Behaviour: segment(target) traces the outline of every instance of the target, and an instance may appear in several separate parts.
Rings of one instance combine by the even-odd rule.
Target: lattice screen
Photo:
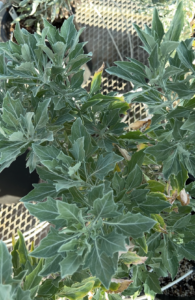
[[[136,5],[129,0],[107,0],[91,1],[83,0],[77,10],[76,19],[79,27],[86,27],[86,28],[82,35],[83,41],[88,41],[87,47],[89,52],[93,52],[92,67],[92,74],[101,66],[104,61],[106,68],[115,64],[113,62],[121,59],[126,60],[126,57],[131,57],[133,52],[133,57],[144,63],[146,63],[147,58],[146,53],[140,46],[140,41],[136,35],[133,26],[133,22],[142,27],[144,27],[144,23],[150,24],[151,20],[148,16],[135,14]],[[18,204],[6,205],[0,204],[0,238],[7,242],[7,246],[11,247],[11,239],[12,233],[17,236],[17,228],[25,234],[25,238],[29,248],[30,246],[30,242],[34,239],[36,245],[45,236],[49,228],[47,223],[41,223],[35,218],[29,215],[23,204]],[[111,91],[126,92],[130,90],[130,84],[123,81],[104,72],[102,87],[105,94]],[[133,106],[129,113],[130,122],[134,122],[136,119],[145,118],[145,108],[137,104]],[[115,40],[116,48],[113,43],[112,38]],[[130,50],[130,39],[132,46]]]

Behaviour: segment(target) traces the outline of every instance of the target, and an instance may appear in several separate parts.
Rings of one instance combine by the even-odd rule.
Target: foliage
[[[191,198],[189,204],[185,202],[181,193],[185,187],[188,172],[194,174],[193,108],[194,80],[193,52],[191,48],[191,40],[179,43],[179,35],[182,29],[183,12],[181,3],[166,35],[155,9],[152,27],[143,31],[134,25],[149,55],[149,67],[135,60],[128,62],[117,62],[117,67],[109,68],[108,72],[134,83],[135,89],[141,87],[143,91],[125,94],[125,97],[118,97],[113,93],[106,95],[100,94],[100,87],[102,70],[96,71],[89,93],[82,88],[83,76],[82,65],[90,59],[89,55],[83,55],[83,43],[78,44],[79,33],[75,29],[72,17],[65,21],[60,32],[44,20],[45,27],[41,35],[31,34],[17,25],[15,33],[17,44],[10,41],[0,44],[1,113],[0,118],[0,170],[8,167],[17,157],[28,149],[27,165],[31,173],[35,168],[43,182],[34,186],[34,190],[21,199],[30,213],[42,221],[47,221],[53,225],[48,234],[30,256],[44,259],[44,266],[39,276],[60,275],[64,285],[58,294],[71,299],[82,299],[91,289],[95,294],[93,299],[104,299],[104,291],[120,293],[117,280],[131,276],[133,281],[129,281],[123,294],[137,296],[142,290],[153,295],[161,292],[158,278],[170,272],[173,279],[176,275],[179,260],[184,257],[194,260],[194,225],[195,219],[191,212],[194,208],[194,202]],[[153,116],[151,127],[144,132],[136,131],[127,133],[124,129],[126,125],[121,120],[121,116],[129,107],[130,100],[146,103],[150,112]],[[120,299],[119,295],[109,294],[109,299]],[[187,190],[193,195],[195,188],[193,184]],[[137,147],[144,143],[144,148],[139,151]],[[49,44],[44,43],[47,37]],[[144,82],[147,76],[149,83]],[[148,272],[151,267],[154,272]]]
[[[15,19],[14,22],[19,22],[17,21],[24,20],[25,27],[35,27],[35,31],[39,30],[43,28],[43,18],[44,18],[51,23],[56,19],[63,19],[72,14],[72,9],[71,5],[74,5],[80,2],[79,0],[38,0],[34,1],[30,0],[7,0],[3,7],[8,7],[12,5],[17,11],[18,18]]]
[[[141,0],[135,1],[135,2],[138,8],[137,12],[146,14],[151,17],[153,8],[156,7],[158,10],[159,16],[164,25],[164,29],[168,30],[169,26],[170,23],[173,18],[178,4],[182,1],[183,5],[184,15],[184,25],[183,30],[180,36],[180,40],[182,40],[190,37],[193,31],[193,30],[190,25],[190,23],[194,17],[195,0]]]

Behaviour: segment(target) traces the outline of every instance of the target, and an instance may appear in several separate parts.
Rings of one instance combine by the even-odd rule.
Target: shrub
[[[149,67],[133,59],[127,62],[117,62],[117,67],[110,67],[107,71],[133,83],[136,89],[141,87],[143,91],[130,93],[118,98],[113,92],[105,96],[100,93],[102,68],[94,74],[89,94],[82,88],[83,74],[82,65],[91,58],[83,53],[83,43],[78,44],[79,33],[75,29],[72,17],[65,21],[60,32],[47,22],[41,35],[31,34],[17,25],[15,33],[17,44],[10,42],[0,44],[1,103],[0,170],[6,168],[22,153],[30,147],[27,165],[32,173],[35,167],[40,177],[44,182],[34,185],[34,190],[21,199],[29,211],[41,221],[48,221],[52,226],[49,233],[29,256],[45,259],[44,267],[40,274],[47,276],[51,273],[66,280],[61,294],[70,299],[78,299],[84,297],[75,293],[93,289],[96,299],[104,299],[104,291],[136,296],[143,290],[152,297],[161,292],[158,278],[170,272],[173,279],[176,275],[180,260],[184,257],[194,260],[194,225],[195,219],[191,212],[194,208],[194,201],[187,192],[194,196],[194,183],[187,187],[185,183],[189,172],[194,175],[194,97],[194,75],[192,39],[182,42],[178,42],[182,26],[183,15],[181,2],[169,30],[164,34],[163,26],[155,9],[152,28],[146,26],[145,31],[134,25],[149,55]],[[120,116],[128,109],[131,100],[148,104],[149,113],[153,115],[151,126],[144,132],[138,131],[127,132]],[[109,299],[115,299],[114,294],[109,294]],[[49,42],[49,48],[45,41],[46,37]]]

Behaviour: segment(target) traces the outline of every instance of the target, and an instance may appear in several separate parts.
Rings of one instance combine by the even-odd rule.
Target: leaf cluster
[[[116,62],[117,67],[108,68],[108,72],[134,83],[135,88],[143,88],[139,93],[135,91],[119,97],[112,93],[103,96],[100,91],[102,70],[98,70],[94,75],[89,93],[82,88],[83,76],[82,65],[90,59],[90,55],[83,54],[83,43],[78,43],[79,33],[75,28],[72,17],[65,21],[60,32],[45,20],[42,34],[31,34],[17,25],[14,34],[18,44],[9,41],[0,45],[0,75],[1,93],[0,132],[0,171],[8,167],[17,157],[28,149],[27,164],[31,173],[35,168],[43,182],[34,186],[34,190],[21,199],[30,213],[41,221],[47,221],[52,225],[49,233],[29,256],[44,259],[44,266],[38,274],[44,277],[52,275],[59,276],[65,284],[59,294],[70,299],[83,299],[91,289],[94,293],[94,299],[103,299],[103,291],[119,291],[119,285],[115,285],[117,280],[132,277],[132,282],[122,294],[136,296],[143,290],[153,296],[161,292],[158,278],[170,272],[173,279],[176,275],[180,258],[194,259],[194,228],[195,219],[191,212],[194,208],[193,198],[188,205],[181,197],[184,188],[193,196],[195,186],[185,187],[189,172],[194,175],[194,129],[193,125],[194,103],[194,71],[193,60],[194,54],[191,48],[191,40],[178,43],[183,21],[182,4],[179,4],[178,9],[168,32],[164,33],[163,26],[155,9],[152,28],[146,26],[145,31],[134,25],[149,55],[149,67],[133,59],[126,62]],[[126,132],[121,117],[129,107],[131,100],[146,104],[152,117],[152,125],[144,132],[138,131]],[[109,294],[110,299],[120,299],[119,295]],[[139,146],[144,143],[143,149],[139,150]],[[155,171],[154,166],[161,172]]]
[[[67,17],[72,14],[72,9],[71,5],[76,5],[79,0],[38,0],[34,1],[30,0],[22,0],[24,1],[16,0],[7,0],[3,7],[4,8],[11,6],[12,6],[16,9],[18,17],[13,22],[15,23],[20,21],[23,20],[26,27],[35,27],[35,31],[42,29],[43,29],[44,26],[43,22],[43,18],[47,19],[50,23],[53,23],[55,19],[63,19]]]

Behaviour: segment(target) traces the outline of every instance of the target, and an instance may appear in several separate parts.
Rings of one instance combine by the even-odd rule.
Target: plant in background
[[[128,62],[117,62],[117,67],[110,68],[108,72],[134,83],[135,88],[142,87],[142,92],[125,94],[126,101],[112,93],[104,96],[100,92],[102,69],[98,70],[94,75],[89,93],[81,87],[83,80],[82,65],[91,58],[83,53],[83,43],[78,43],[79,34],[74,26],[72,17],[65,21],[60,32],[45,20],[42,35],[31,34],[17,25],[14,34],[18,44],[9,41],[0,45],[1,112],[0,119],[0,170],[10,166],[16,157],[30,148],[26,163],[31,172],[36,169],[43,182],[34,186],[34,190],[21,199],[29,211],[41,221],[47,221],[53,225],[48,234],[30,256],[44,259],[44,266],[39,275],[60,274],[64,285],[59,295],[72,299],[81,299],[92,289],[95,299],[104,299],[105,290],[109,295],[109,299],[115,299],[113,292],[137,296],[143,291],[152,297],[161,291],[158,278],[171,273],[172,279],[176,275],[180,259],[185,258],[194,259],[195,234],[194,230],[195,216],[190,214],[194,207],[194,203],[187,193],[194,195],[195,188],[193,184],[186,188],[185,183],[189,173],[194,174],[193,110],[194,106],[194,79],[193,53],[191,49],[192,39],[179,43],[178,39],[182,28],[183,13],[181,3],[166,35],[156,10],[154,10],[152,29],[146,27],[145,32],[135,26],[149,54],[149,67],[135,60]],[[129,107],[130,99],[146,103],[153,117],[151,127],[143,133],[139,131],[125,133],[126,124],[122,123],[120,117]],[[48,39],[50,47],[44,42]],[[144,80],[147,76],[149,83]]]
[[[13,22],[15,23],[19,21],[23,20],[25,27],[34,27],[35,31],[43,29],[43,17],[52,24],[56,18],[58,22],[62,19],[61,23],[63,22],[64,18],[66,18],[72,14],[72,9],[71,5],[74,6],[80,2],[80,0],[38,0],[34,1],[30,0],[8,0],[2,8],[8,7],[12,5],[17,11],[18,17]]]
[[[170,23],[173,18],[178,4],[182,1],[183,5],[184,15],[184,23],[183,30],[180,36],[180,40],[183,40],[187,38],[190,38],[193,32],[190,23],[194,18],[195,10],[195,1],[193,0],[138,0],[140,1],[136,1],[136,5],[138,5],[138,12],[141,12],[149,15],[150,16],[152,15],[152,11],[155,6],[158,10],[158,13],[160,18],[163,23],[164,29],[168,31],[169,25]]]

